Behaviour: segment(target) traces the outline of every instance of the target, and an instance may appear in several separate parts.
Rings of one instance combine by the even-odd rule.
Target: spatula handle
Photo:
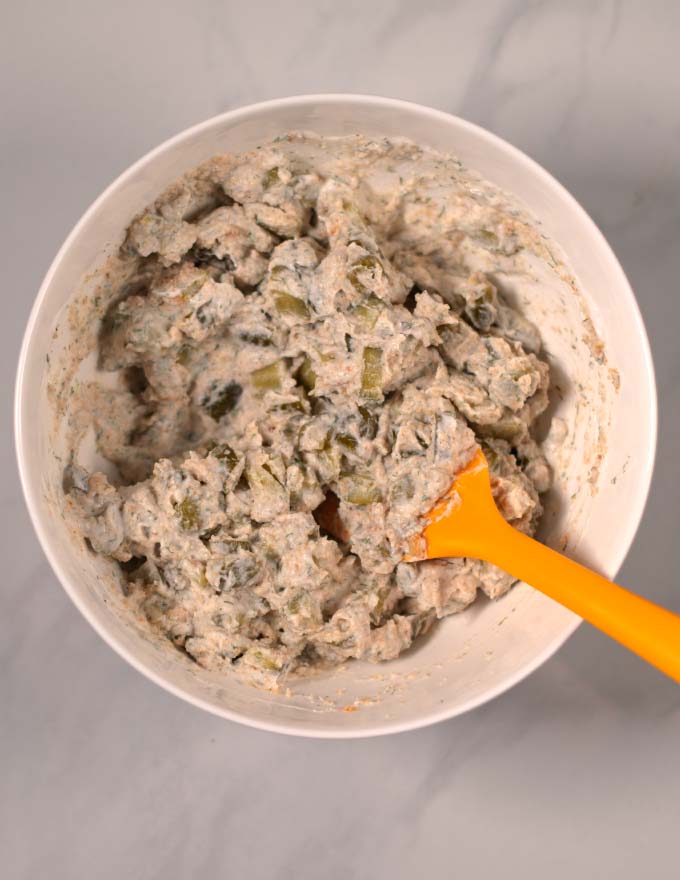
[[[484,558],[557,601],[634,652],[680,683],[680,616],[673,613],[629,591],[516,530],[500,518],[494,529],[494,538]]]

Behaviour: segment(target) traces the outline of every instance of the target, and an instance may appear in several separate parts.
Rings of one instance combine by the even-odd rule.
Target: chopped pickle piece
[[[295,375],[296,380],[308,391],[313,390],[315,386],[317,377],[312,367],[311,360],[306,356],[298,369]]]
[[[354,315],[361,327],[367,330],[372,330],[385,306],[384,302],[376,296],[372,294],[354,308]]]
[[[276,290],[273,293],[276,309],[280,314],[303,318],[310,318],[310,313],[307,304],[300,299],[284,291]]]
[[[373,271],[377,269],[383,270],[382,264],[374,255],[367,255],[362,257],[353,263],[353,267],[361,268]]]
[[[362,397],[374,400],[382,400],[382,349],[373,347],[365,347],[363,354],[363,364],[361,380],[361,393]]]
[[[389,592],[389,588],[382,588],[377,590],[374,596],[375,602],[370,611],[371,622],[375,625],[380,623],[385,609],[385,605]]]
[[[249,648],[243,656],[243,661],[251,665],[262,669],[268,671],[276,672],[281,670],[283,665],[281,660],[271,652],[261,649]]]
[[[485,229],[480,229],[477,234],[476,237],[483,242],[494,246],[498,246],[498,236],[493,231]]]
[[[504,416],[494,423],[489,425],[479,426],[477,430],[482,435],[506,440],[511,442],[526,432],[526,425],[519,417],[513,416]]]
[[[499,461],[499,457],[497,451],[487,444],[482,442],[482,450],[486,458],[489,469],[491,472],[496,473],[498,469]]]
[[[355,450],[357,446],[357,442],[355,438],[348,434],[340,433],[335,435],[336,442],[342,446],[346,449],[351,450]]]
[[[357,292],[364,294],[369,294],[369,290],[359,277],[361,273],[374,273],[378,270],[382,272],[383,268],[381,262],[374,256],[370,255],[366,255],[353,263],[347,275],[348,279]]]
[[[231,589],[244,587],[250,584],[258,577],[260,570],[256,559],[251,555],[241,555],[229,564],[224,574],[220,579],[220,592]]]
[[[298,594],[298,596],[294,597],[288,604],[287,608],[290,614],[299,614],[302,609],[302,605],[305,597],[304,594]]]
[[[301,592],[292,598],[286,606],[286,610],[289,615],[296,618],[306,626],[315,628],[323,623],[318,603],[307,593]]]
[[[275,491],[278,493],[281,488],[281,484],[268,467],[265,465],[261,467],[249,467],[246,472],[246,476],[249,486],[253,489],[265,491]]]
[[[181,528],[187,531],[194,530],[199,527],[199,512],[197,503],[192,498],[186,498],[175,506],[175,510],[179,518]]]
[[[326,438],[322,448],[318,453],[319,459],[329,473],[337,473],[340,465],[340,454],[338,449],[332,442],[330,433]]]
[[[276,361],[271,364],[265,366],[252,372],[251,377],[254,387],[259,391],[277,390],[281,387],[282,375],[282,365],[281,361]]]
[[[407,500],[412,499],[415,493],[415,489],[412,478],[407,474],[397,480],[394,484],[390,493],[392,501]]]
[[[359,473],[354,473],[349,477],[350,483],[350,487],[346,497],[347,501],[359,505],[365,505],[380,501],[382,497],[380,491],[370,476]]]
[[[184,288],[181,290],[181,296],[186,299],[190,298],[202,288],[209,276],[207,272],[203,272],[202,277],[196,279]]]
[[[275,166],[267,171],[264,177],[263,184],[265,189],[269,188],[275,184],[280,180],[279,174],[279,170],[277,166]]]

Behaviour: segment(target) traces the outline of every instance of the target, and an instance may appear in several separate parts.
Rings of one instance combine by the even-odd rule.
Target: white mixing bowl
[[[537,287],[518,292],[518,301],[528,316],[538,322],[559,391],[553,409],[568,433],[551,444],[558,483],[547,499],[541,537],[590,565],[614,578],[634,538],[651,481],[656,435],[656,399],[652,362],[643,323],[627,279],[601,233],[575,200],[542,168],[504,141],[464,120],[418,105],[376,97],[324,94],[271,101],[222,114],[167,141],[127,170],[100,196],[71,232],[46,275],[30,317],[19,361],[16,395],[16,438],[19,468],[28,507],[40,542],[65,590],[92,626],[127,661],[165,689],[224,718],[283,733],[324,737],[352,737],[404,731],[457,715],[503,692],[548,659],[575,629],[580,619],[522,583],[497,602],[479,601],[465,613],[442,621],[429,638],[398,660],[378,666],[352,662],[340,670],[290,685],[290,693],[269,693],[253,689],[232,677],[206,672],[175,651],[153,641],[127,616],[112,563],[89,552],[61,517],[61,484],[65,455],[62,426],[53,422],[54,383],[59,381],[59,360],[80,331],[68,320],[65,307],[76,293],[91,297],[98,281],[97,269],[117,250],[129,221],[179,176],[216,153],[244,151],[289,130],[310,130],[327,136],[354,133],[404,137],[454,155],[523,202],[562,250],[577,280],[595,329],[604,344],[606,362],[599,358],[581,298],[565,283],[557,293]]]

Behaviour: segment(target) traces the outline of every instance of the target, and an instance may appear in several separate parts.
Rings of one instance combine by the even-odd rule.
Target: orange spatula
[[[414,540],[410,560],[462,556],[477,558],[491,562],[567,607],[680,683],[680,617],[628,591],[513,528],[498,511],[492,495],[487,461],[480,449],[469,464],[458,473],[448,492],[426,517],[427,523],[421,537]]]

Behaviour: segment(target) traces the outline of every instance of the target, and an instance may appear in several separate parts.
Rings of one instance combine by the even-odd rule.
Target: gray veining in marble
[[[31,531],[16,477],[10,426],[13,377],[20,336],[41,277],[69,229],[96,194],[133,160],[176,131],[225,109],[266,98],[311,91],[355,91],[398,96],[458,113],[495,131],[535,157],[571,190],[600,224],[633,282],[650,334],[658,375],[661,420],[658,466],[647,514],[619,579],[679,612],[680,376],[678,263],[680,234],[680,6],[673,2],[456,2],[428,0],[273,3],[196,0],[25,2],[6,5],[0,38],[2,309],[0,357],[3,430],[0,443],[3,582],[0,627],[0,876],[10,878],[281,878],[287,880],[435,877],[612,878],[675,878],[680,794],[680,693],[675,686],[585,625],[547,665],[509,693],[465,717],[419,732],[369,741],[313,742],[254,732],[203,714],[158,689],[122,662],[90,629],[58,586]]]

